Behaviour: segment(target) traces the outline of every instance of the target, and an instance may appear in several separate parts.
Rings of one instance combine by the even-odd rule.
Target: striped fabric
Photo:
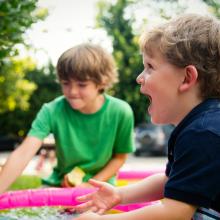
[[[194,215],[192,220],[220,220],[220,213],[215,211],[212,209],[202,208],[198,208],[195,214]]]

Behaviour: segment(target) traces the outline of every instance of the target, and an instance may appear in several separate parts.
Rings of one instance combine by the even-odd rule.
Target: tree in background
[[[13,111],[7,111],[1,114],[0,115],[0,124],[1,130],[0,134],[6,134],[10,136],[17,136],[21,137],[25,136],[29,129],[32,122],[40,108],[43,104],[53,99],[61,94],[60,87],[56,79],[55,68],[50,62],[48,65],[43,67],[30,70],[26,73],[26,80],[33,82],[37,85],[36,89],[30,97],[29,104],[29,108],[24,110],[17,108]]]
[[[138,123],[144,121],[146,118],[146,98],[140,94],[139,88],[136,82],[136,78],[143,69],[143,65],[141,55],[139,49],[137,36],[133,33],[132,26],[132,18],[125,18],[124,11],[131,1],[127,0],[119,0],[114,4],[106,3],[106,1],[100,1],[98,5],[99,11],[97,16],[97,20],[98,26],[104,28],[112,39],[113,51],[113,55],[116,61],[118,69],[119,75],[119,82],[114,88],[114,95],[118,97],[127,101],[131,106],[134,111],[135,117],[135,122]]]
[[[30,71],[36,68],[36,64],[34,62],[31,58],[18,59],[10,57],[11,58],[6,58],[4,59],[4,63],[0,68],[0,104],[0,114],[5,112],[8,111],[13,112],[16,108],[20,108],[22,110],[27,110],[29,106],[28,100],[33,91],[37,88],[36,84],[32,82],[30,82],[25,78],[26,72]]]
[[[24,39],[24,34],[28,28],[30,28],[32,24],[43,18],[47,15],[47,10],[37,8],[37,0],[1,0],[0,3],[0,113],[8,111],[12,111],[18,108],[24,110],[28,108],[28,100],[30,96],[36,87],[33,83],[29,82],[25,77],[25,73],[31,69],[35,68],[34,63],[27,60],[18,60],[17,55],[19,55],[18,45],[26,45]]]
[[[47,66],[40,68],[37,67],[37,63],[30,58],[22,58],[18,57],[20,49],[19,45],[23,45],[24,47],[28,47],[25,41],[24,34],[34,23],[45,18],[47,15],[47,9],[42,9],[37,7],[37,0],[1,0],[0,3],[0,126],[1,128],[0,135],[7,136],[24,136],[30,127],[31,122],[39,109],[43,103],[49,101],[59,94],[60,89],[55,79],[55,71],[53,66],[50,62]]]
[[[219,20],[220,18],[220,4],[219,0],[203,0],[209,7],[210,5],[210,10],[212,14],[214,14]]]

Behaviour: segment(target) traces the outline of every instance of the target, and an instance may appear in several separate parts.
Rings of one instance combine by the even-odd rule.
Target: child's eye
[[[149,63],[148,62],[145,66],[145,72],[146,70],[148,74],[151,74],[153,69],[154,69],[152,65]]]
[[[87,85],[87,83],[78,83],[78,86],[82,87],[86,87]]]
[[[65,86],[69,85],[69,82],[67,81],[61,81],[61,84]]]
[[[149,69],[153,69],[153,66],[149,63],[147,63],[147,68]]]
[[[151,63],[144,63],[144,68],[149,71],[149,70],[153,69],[153,67]]]

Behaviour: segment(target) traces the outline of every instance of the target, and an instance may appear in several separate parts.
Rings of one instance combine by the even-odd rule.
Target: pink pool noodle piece
[[[43,189],[23,190],[6,192],[0,195],[0,210],[5,209],[30,207],[53,206],[72,206],[80,204],[76,199],[76,197],[89,193],[93,192],[97,189],[93,188],[45,188]],[[150,204],[152,203],[141,203],[139,204],[119,205],[115,207],[114,208],[114,209],[122,211],[130,211]]]
[[[164,173],[165,172],[164,169],[153,169],[151,170],[142,170],[144,171],[136,170],[138,171],[133,170],[132,172],[129,170],[123,170],[119,171],[117,178],[120,179],[130,179],[128,180],[133,179],[133,180],[138,179],[142,179],[154,174],[160,173]]]
[[[90,193],[95,191],[95,188],[80,188],[74,187],[76,188],[47,188],[39,189],[25,190],[11,191],[1,194],[0,195],[0,209],[6,209],[26,207],[51,206],[72,206],[80,204],[76,199],[76,197]],[[124,170],[119,172],[118,179],[142,179],[151,175],[158,173],[164,172],[164,170],[157,170],[153,170],[141,171],[128,171]],[[123,205],[119,205],[113,208],[122,211],[130,211],[153,203],[137,203],[135,204]]]
[[[76,201],[76,197],[89,193],[95,190],[96,189],[90,188],[44,188],[42,189],[22,190],[6,192],[6,193],[0,195],[0,209],[14,208],[19,207],[23,207],[44,206],[57,206],[61,205],[66,206],[72,206],[80,203]]]

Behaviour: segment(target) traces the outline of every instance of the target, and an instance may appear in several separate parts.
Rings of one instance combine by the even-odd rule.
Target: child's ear
[[[195,66],[191,65],[187,65],[189,66],[185,67],[185,72],[184,79],[182,83],[179,88],[181,92],[186,91],[191,88],[191,87],[197,83],[198,76],[198,72]]]
[[[105,87],[107,87],[103,84],[99,84],[101,85],[97,85],[97,86],[99,93],[103,93],[105,91]]]

